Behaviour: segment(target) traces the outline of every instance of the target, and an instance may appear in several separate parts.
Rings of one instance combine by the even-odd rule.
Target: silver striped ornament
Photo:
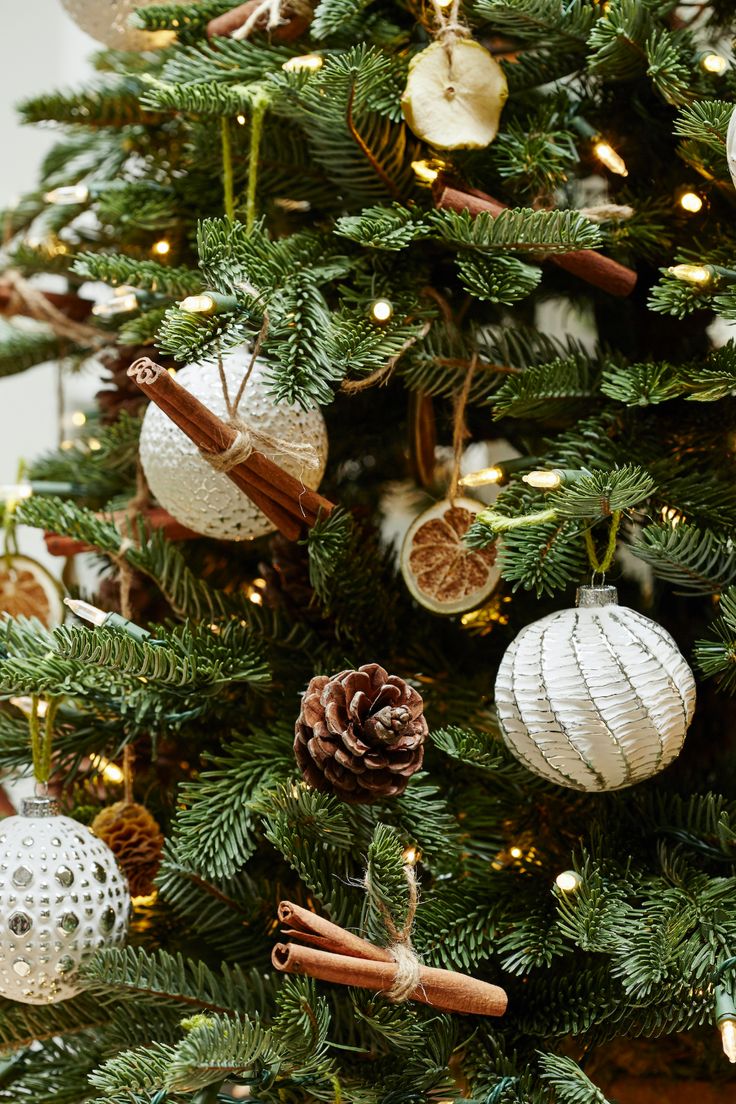
[[[504,738],[512,753],[532,771],[557,784],[584,791],[618,790],[644,780],[667,767],[679,754],[695,708],[695,684],[693,674],[672,638],[661,626],[630,608],[618,606],[615,586],[580,587],[577,608],[558,611],[524,628],[506,651],[495,682],[496,706]]]

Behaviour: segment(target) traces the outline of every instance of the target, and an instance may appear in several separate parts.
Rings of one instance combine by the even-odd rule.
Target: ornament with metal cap
[[[577,608],[558,611],[524,628],[505,652],[495,684],[496,706],[504,738],[512,753],[532,771],[557,784],[586,792],[621,789],[649,778],[668,766],[679,754],[695,708],[695,685],[693,674],[671,636],[659,625],[632,609],[618,606],[615,586],[586,586],[579,588]]]
[[[41,733],[36,701],[30,717],[38,795],[23,801],[20,814],[6,818],[0,825],[0,996],[26,1004],[52,1004],[72,997],[84,989],[78,978],[79,968],[100,948],[120,944],[126,936],[130,901],[127,885],[111,850],[86,827],[60,812],[59,803],[46,793],[54,708],[47,708],[45,733]]]
[[[136,9],[153,5],[158,0],[61,0],[62,5],[79,28],[107,47],[120,50],[143,51],[157,49],[170,44],[175,38],[174,32],[169,30],[150,32],[137,28],[134,23]]]

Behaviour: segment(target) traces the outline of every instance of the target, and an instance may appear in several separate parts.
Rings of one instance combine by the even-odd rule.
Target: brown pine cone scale
[[[422,766],[427,728],[421,696],[400,677],[389,675],[380,665],[372,663],[331,676],[316,676],[309,683],[296,724],[294,749],[297,762],[308,784],[322,792],[333,793],[352,803],[367,803],[402,794],[411,776]]]

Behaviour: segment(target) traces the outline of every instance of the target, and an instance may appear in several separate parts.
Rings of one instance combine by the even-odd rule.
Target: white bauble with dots
[[[256,538],[274,530],[275,526],[226,475],[213,469],[194,444],[155,404],[150,404],[144,417],[140,441],[140,457],[150,489],[163,507],[178,521],[196,532],[213,538],[236,541]],[[317,458],[316,466],[305,464],[303,459],[273,453],[270,458],[310,489],[316,489],[323,475],[327,456],[327,435],[323,417],[319,409],[303,410],[300,406],[275,403],[268,393],[268,364],[257,359],[246,385],[239,407],[239,414],[247,424],[276,438],[313,447]],[[227,408],[217,363],[188,365],[177,372],[176,380],[221,419],[227,420]],[[234,399],[251,360],[251,353],[243,346],[222,357],[230,398]]]
[[[615,586],[580,587],[577,608],[555,612],[524,628],[506,651],[498,672],[495,690],[496,706],[504,739],[514,755],[532,771],[557,784],[584,791],[603,791],[620,789],[648,779],[669,765],[679,754],[695,708],[695,684],[693,674],[672,638],[662,627],[634,610],[618,606]]]
[[[21,814],[4,819],[0,825],[0,996],[26,1004],[51,1004],[73,997],[83,989],[77,978],[78,968],[100,948],[120,944],[126,935],[130,905],[129,891],[111,850],[86,827],[59,812],[57,801],[44,797],[24,800]]]
[[[157,49],[170,44],[175,38],[175,33],[170,30],[150,32],[131,26],[131,18],[137,9],[153,5],[161,0],[61,0],[62,5],[78,27],[98,42],[112,49],[138,51]]]

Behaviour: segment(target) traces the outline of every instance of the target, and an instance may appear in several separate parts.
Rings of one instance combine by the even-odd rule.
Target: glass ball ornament
[[[83,989],[76,976],[80,967],[98,949],[122,944],[126,934],[130,907],[129,889],[110,849],[86,827],[67,816],[59,815],[58,802],[46,796],[23,800],[21,814],[5,818],[0,825],[0,996],[26,1004],[51,1004],[73,997]]]
[[[729,170],[734,187],[736,187],[736,107],[734,107],[730,117],[726,140],[726,153]]]
[[[499,668],[495,689],[496,708],[504,740],[513,754],[533,772],[558,785],[589,792],[620,789],[648,779],[669,765],[679,754],[695,709],[695,684],[693,674],[672,638],[662,627],[636,611],[618,606],[615,586],[585,586],[578,591],[578,607],[555,612],[525,627],[506,651]]]
[[[151,403],[144,417],[140,441],[140,458],[150,489],[163,507],[180,523],[201,534],[219,539],[240,541],[252,539],[274,531],[275,526],[224,473],[216,471],[201,455],[195,444],[156,406]],[[269,457],[310,489],[316,489],[323,475],[327,456],[327,432],[320,409],[304,410],[300,407],[274,402],[268,391],[268,366],[265,361],[257,360],[246,385],[239,407],[240,416],[250,425],[279,439],[313,446],[317,459],[317,466],[306,465],[303,459],[274,453]],[[228,420],[227,408],[217,363],[187,365],[177,372],[177,381],[221,419]],[[250,350],[241,347],[222,357],[230,398],[234,399],[251,359]]]
[[[160,48],[169,44],[175,39],[175,33],[169,30],[149,32],[131,25],[131,17],[138,8],[144,8],[160,1],[158,0],[61,0],[63,7],[78,27],[107,48],[140,52]]]

